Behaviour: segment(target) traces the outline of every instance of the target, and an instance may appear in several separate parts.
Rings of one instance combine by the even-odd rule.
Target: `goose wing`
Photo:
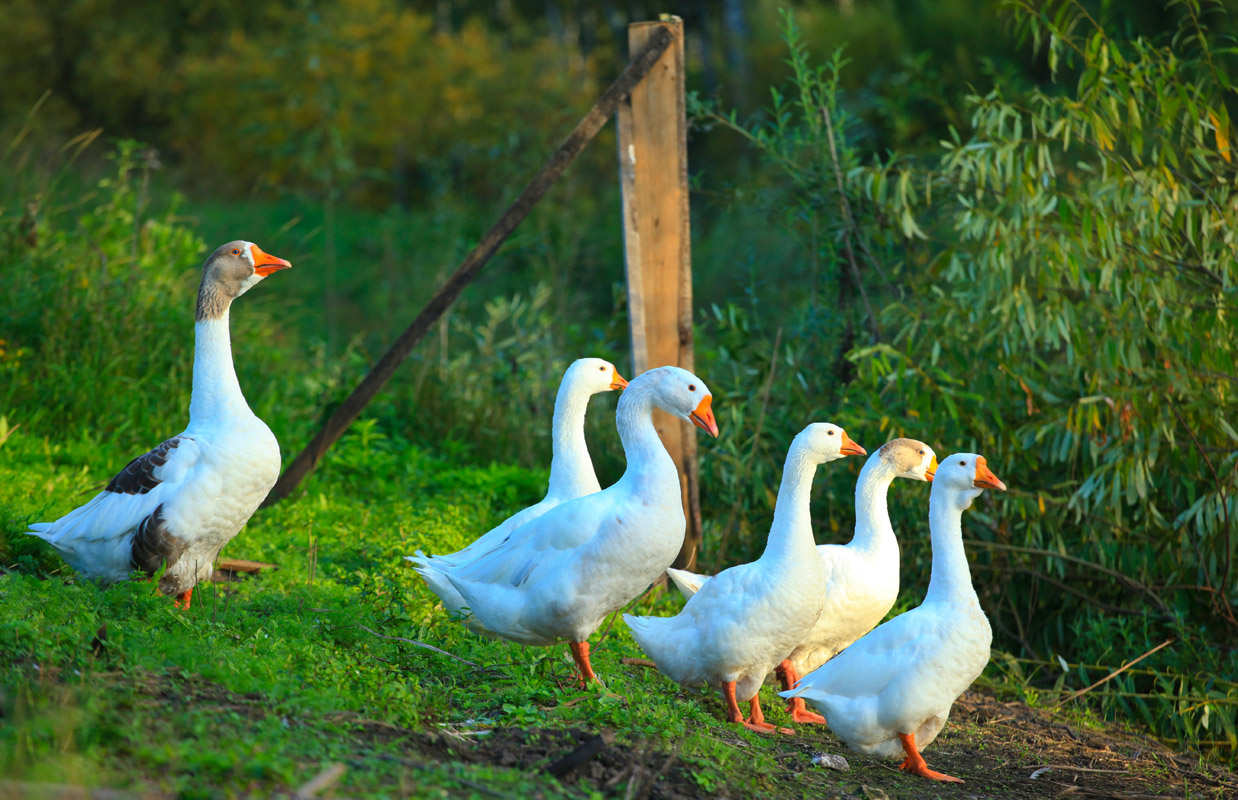
[[[145,526],[148,549],[155,548],[153,537],[168,535],[160,519],[161,507],[189,480],[200,460],[201,446],[194,438],[183,434],[171,438],[130,462],[90,501],[53,522],[32,524],[30,532],[48,541],[76,568],[81,570],[82,566],[74,562],[74,556],[85,555],[95,546],[127,536]]]

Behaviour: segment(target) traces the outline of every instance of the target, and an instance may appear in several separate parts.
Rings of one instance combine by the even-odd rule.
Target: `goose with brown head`
[[[279,445],[268,427],[250,409],[242,393],[233,366],[228,316],[232,302],[273,272],[291,267],[288,261],[268,254],[252,242],[237,240],[219,247],[205,261],[196,304],[192,386],[188,428],[133,460],[91,501],[53,522],[33,524],[31,532],[49,542],[81,576],[106,584],[127,580],[133,572],[152,575],[163,567],[159,590],[177,597],[177,606],[188,609],[194,584],[211,576],[213,562],[224,545],[238,533],[275,483],[280,467]]]

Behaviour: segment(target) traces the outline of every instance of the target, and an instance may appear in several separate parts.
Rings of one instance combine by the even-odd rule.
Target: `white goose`
[[[890,484],[899,477],[931,482],[937,463],[933,450],[923,442],[902,438],[890,441],[869,457],[860,473],[855,492],[856,527],[853,538],[847,545],[820,545],[816,550],[826,575],[821,587],[825,605],[814,627],[775,671],[784,689],[793,687],[798,676],[817,668],[881,622],[896,600],[899,587],[899,548],[888,513],[887,495]],[[795,721],[824,724],[824,718],[807,710],[802,699],[791,700],[788,710]],[[706,576],[685,577],[670,569],[671,577],[685,594],[689,594],[691,582],[709,580]]]
[[[655,406],[717,435],[710,393],[703,381],[684,369],[660,366],[633,379],[618,401],[616,420],[628,467],[618,482],[604,490],[563,503],[514,531],[508,542],[466,564],[443,571],[479,622],[490,634],[526,645],[547,645],[567,639],[583,681],[596,679],[590,665],[588,638],[606,616],[638,596],[665,571],[680,550],[686,528],[677,468],[662,444],[651,420]]]
[[[193,378],[188,428],[132,461],[91,501],[53,522],[32,524],[30,533],[48,541],[81,576],[107,584],[126,580],[134,570],[151,575],[167,564],[158,588],[166,595],[177,595],[176,606],[189,608],[193,586],[211,575],[215,556],[249,519],[279,477],[280,459],[279,445],[267,425],[252,413],[243,396],[233,368],[229,330],[230,303],[273,272],[290,267],[289,262],[265,253],[250,241],[233,241],[218,248],[205,262],[197,300]]]
[[[756,562],[729,568],[708,581],[675,617],[625,617],[634,637],[663,673],[685,686],[705,683],[724,692],[728,721],[759,731],[792,732],[765,722],[759,703],[759,689],[767,674],[811,631],[826,601],[820,589],[826,577],[821,562],[816,556],[809,508],[812,482],[818,464],[865,452],[837,425],[814,422],[794,438],[788,453],[765,551]],[[750,718],[746,722],[737,703],[749,702]]]
[[[461,615],[467,610],[464,599],[445,576],[444,571],[470,562],[505,542],[514,530],[568,500],[600,491],[585,439],[584,422],[588,401],[593,395],[610,390],[621,390],[628,385],[611,362],[597,358],[583,358],[574,362],[565,372],[558,391],[552,419],[552,458],[547,493],[541,501],[517,512],[461,550],[443,556],[427,556],[420,550],[405,559],[417,565],[417,570],[451,615]],[[478,625],[473,625],[475,632],[486,632]]]
[[[990,659],[991,629],[974,590],[962,542],[961,515],[985,488],[1006,491],[1006,485],[992,473],[981,455],[962,453],[950,456],[939,469],[930,494],[930,526],[932,542],[932,573],[926,598],[920,606],[876,628],[819,669],[801,679],[797,688],[782,695],[803,698],[823,712],[833,732],[854,750],[889,757],[906,756],[901,769],[915,775],[941,781],[963,781],[928,769],[920,751],[932,742],[946,723],[952,704],[980,674]]]

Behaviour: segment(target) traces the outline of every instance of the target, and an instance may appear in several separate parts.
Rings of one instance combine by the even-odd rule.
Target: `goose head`
[[[842,458],[848,455],[867,455],[866,450],[852,440],[842,428],[831,423],[812,423],[798,434],[792,444],[793,449],[801,449],[815,464],[822,464]]]
[[[894,471],[894,476],[932,482],[939,466],[934,451],[926,444],[917,440],[906,438],[899,438],[889,441],[879,449],[875,455]]]
[[[679,367],[665,366],[646,371],[633,381],[634,385],[639,381],[651,395],[653,404],[675,417],[690,422],[717,438],[719,431],[711,406],[712,394],[703,381],[692,373]]]
[[[608,361],[598,358],[581,358],[571,364],[565,374],[564,381],[571,385],[573,389],[578,389],[589,395],[608,391],[625,389],[629,384],[618,372],[616,367]]]
[[[949,491],[959,496],[963,508],[969,507],[972,501],[986,489],[1007,490],[1007,486],[990,470],[984,457],[973,453],[957,453],[944,460],[938,469],[935,481],[934,491]]]
[[[233,301],[273,272],[292,267],[288,261],[265,253],[254,243],[242,240],[236,240],[218,247],[204,263],[202,281],[199,292],[197,319],[206,319],[219,317]]]

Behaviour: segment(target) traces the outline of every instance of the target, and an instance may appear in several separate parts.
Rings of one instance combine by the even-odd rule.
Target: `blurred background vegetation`
[[[966,527],[978,588],[997,631],[995,673],[1031,702],[1052,703],[1171,638],[1171,644],[1086,697],[1100,708],[1232,763],[1238,738],[1238,582],[1233,525],[1238,445],[1235,285],[1234,39],[1238,18],[1207,0],[1029,0],[1025,2],[849,0],[683,2],[679,8],[619,2],[388,0],[0,2],[0,348],[0,458],[10,427],[97,454],[100,469],[180,428],[188,395],[193,295],[202,254],[224,240],[248,237],[297,266],[251,295],[233,321],[241,383],[290,456],[298,450],[626,62],[626,24],[673,10],[688,30],[698,371],[714,390],[723,436],[701,449],[707,568],[754,557],[762,548],[786,443],[809,420],[835,420],[870,450],[895,435],[920,437],[945,454],[981,451],[1013,490],[979,502]],[[580,354],[624,360],[627,346],[615,142],[607,129],[542,203],[366,414],[365,436],[426,446],[464,462],[548,463],[548,421],[560,370]],[[930,565],[922,487],[898,486],[890,497],[904,552],[905,606],[918,602]],[[823,469],[815,492],[819,541],[847,536],[854,469]],[[591,448],[604,480],[618,476],[623,460],[604,404],[590,416]]]

